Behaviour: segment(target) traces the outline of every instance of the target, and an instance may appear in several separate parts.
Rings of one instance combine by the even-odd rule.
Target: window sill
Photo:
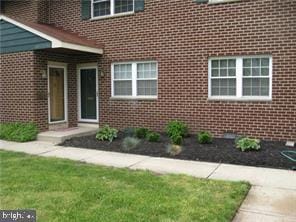
[[[240,0],[215,0],[211,1],[211,0],[207,3],[210,5],[221,4],[227,3],[236,2],[242,1]]]
[[[156,100],[159,98],[157,97],[152,96],[150,97],[136,97],[120,96],[113,96],[115,97],[110,97],[110,100],[133,100],[131,101],[138,100]]]
[[[230,101],[237,102],[272,102],[272,98],[268,97],[244,97],[240,98],[234,97],[208,97],[208,101],[228,101],[232,102]]]
[[[48,122],[49,125],[53,125],[62,124],[69,122],[67,120],[64,120],[60,121]]]
[[[101,20],[114,18],[128,16],[133,15],[136,13],[134,12],[128,12],[126,13],[122,13],[111,15],[101,16],[93,17],[89,20],[92,21]]]

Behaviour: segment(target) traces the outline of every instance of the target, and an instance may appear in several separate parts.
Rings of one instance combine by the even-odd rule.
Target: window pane
[[[110,0],[105,0],[107,1],[102,1],[94,2],[93,7],[93,11],[94,9],[93,13],[95,17],[97,16],[101,16],[110,15]]]
[[[223,68],[227,68],[227,60],[220,60],[220,67]]]
[[[236,79],[212,79],[212,87],[211,92],[212,96],[235,96],[236,94]]]
[[[132,94],[132,81],[114,81],[114,95],[117,96],[131,96]]]
[[[137,95],[140,96],[153,96],[157,95],[157,81],[155,80],[138,80],[137,83]]]
[[[212,60],[212,68],[219,68],[219,60]]]
[[[117,64],[115,65],[114,66],[114,77],[115,81],[117,79],[131,79],[132,77],[132,65],[130,64]]]
[[[252,67],[260,67],[260,59],[258,58],[253,58],[252,61]]]
[[[223,77],[227,76],[227,69],[220,69],[220,76],[224,76]]]
[[[261,68],[261,76],[269,76],[269,68]]]
[[[219,70],[217,69],[212,69],[212,77],[218,77],[219,75]]]
[[[243,59],[243,66],[246,67],[251,67],[251,59]]]
[[[156,63],[138,63],[137,66],[137,78],[150,79],[157,78]]]
[[[133,11],[133,0],[115,0],[115,13],[121,13]]]
[[[229,59],[228,62],[228,67],[230,67],[235,68],[236,66],[236,60],[234,59]]]
[[[236,69],[228,69],[228,76],[235,76],[236,74]]]
[[[251,76],[251,68],[244,68],[243,71],[243,75],[246,76]]]
[[[244,78],[243,81],[243,96],[268,96],[269,94],[269,78]]]
[[[261,66],[268,67],[269,67],[269,58],[262,58],[261,61]]]
[[[252,76],[260,76],[260,68],[252,68]]]

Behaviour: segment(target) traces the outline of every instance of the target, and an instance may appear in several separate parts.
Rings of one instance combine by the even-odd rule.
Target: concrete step
[[[56,144],[61,143],[68,139],[75,137],[85,136],[95,134],[98,130],[98,128],[94,127],[82,127],[81,126],[77,127],[64,129],[61,129],[52,131],[48,131],[44,132],[38,134],[37,139],[38,141],[42,141],[54,143]]]

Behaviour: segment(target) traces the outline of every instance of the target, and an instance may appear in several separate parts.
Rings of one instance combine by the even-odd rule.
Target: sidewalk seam
[[[138,165],[138,164],[143,162],[151,158],[152,157],[148,157],[143,159],[139,161],[137,161],[137,162],[132,164],[126,167],[128,168],[132,168],[134,166]]]
[[[217,167],[205,178],[208,179],[215,173],[215,171],[222,165],[221,161],[218,165],[219,166],[215,166]]]

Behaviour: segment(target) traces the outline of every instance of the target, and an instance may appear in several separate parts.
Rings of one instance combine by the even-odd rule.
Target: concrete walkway
[[[47,157],[54,157],[63,158],[101,165],[133,169],[149,170],[158,173],[174,173],[191,175],[195,177],[213,179],[236,181],[247,181],[251,183],[252,187],[247,197],[238,212],[234,220],[236,222],[296,222],[296,172],[287,170],[282,170],[254,167],[240,166],[236,165],[190,161],[178,160],[163,158],[150,157],[138,155],[109,152],[68,147],[61,147],[48,142],[42,142],[38,141],[26,143],[19,143],[0,141],[0,149],[4,150],[20,152]]]

